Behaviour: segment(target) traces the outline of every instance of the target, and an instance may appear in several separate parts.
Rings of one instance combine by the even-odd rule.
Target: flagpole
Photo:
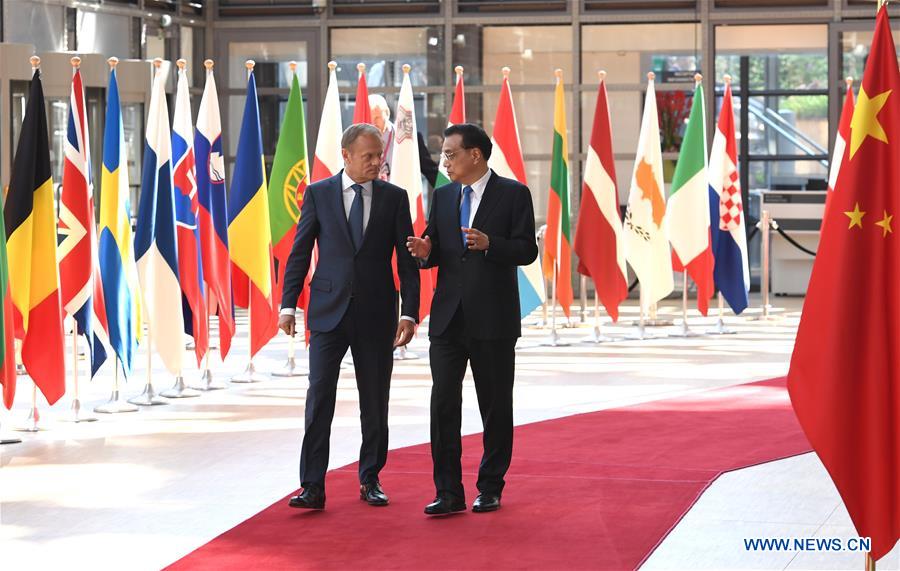
[[[119,373],[119,369],[120,365],[124,366],[118,358],[116,357],[114,383],[112,393],[108,402],[94,408],[94,412],[99,413],[112,414],[126,412],[135,412],[139,410],[137,406],[120,400]]]
[[[308,370],[302,367],[297,367],[295,356],[295,336],[289,336],[288,355],[288,360],[282,369],[272,373],[273,376],[285,378],[294,378],[308,375]],[[296,319],[295,321],[295,335],[296,333]]]
[[[600,307],[599,292],[597,287],[596,280],[594,280],[595,293],[594,300],[594,326],[591,334],[583,341],[597,344],[605,342],[613,341],[614,339],[602,333],[601,324]],[[583,281],[587,278],[583,276]]]
[[[865,571],[876,571],[876,563],[874,559],[868,551],[865,555],[865,560],[864,567]]]
[[[250,352],[248,365],[244,372],[233,377],[230,381],[233,383],[255,383],[267,380],[267,377],[257,372],[253,359],[252,347],[247,346]],[[245,63],[247,71],[247,79],[248,81],[253,72],[255,65],[255,61],[247,59]],[[248,340],[252,334],[252,323],[253,319],[252,304],[248,301],[248,327],[251,331]]]
[[[682,273],[683,278],[682,283],[682,323],[680,331],[671,335],[681,337],[693,337],[699,335],[691,330],[688,324],[688,274],[686,268]]]
[[[148,406],[167,405],[168,403],[156,396],[156,392],[152,384],[152,326],[148,322],[147,329],[147,376],[144,391],[139,395],[128,400],[129,403],[141,406]]]
[[[211,342],[209,349],[206,354],[204,360],[204,368],[201,375],[202,385],[193,388],[197,390],[206,391],[219,390],[227,388],[220,384],[215,383],[210,367],[210,363],[211,353],[214,348],[218,350],[218,347],[214,347]],[[207,326],[207,331],[211,331],[211,317],[210,313],[211,303],[206,314]],[[205,290],[206,290],[206,299],[210,301],[210,289],[207,283]],[[212,66],[208,64],[207,69],[210,69]],[[213,63],[209,60],[206,60],[209,64]]]
[[[586,291],[587,287],[587,277],[581,274],[580,281],[580,294],[581,312],[580,319],[581,323],[586,323],[588,310],[587,305],[587,295]]]
[[[24,425],[15,428],[14,430],[21,432],[38,432],[44,430],[40,423],[40,415],[37,404],[37,385],[33,383],[32,396],[32,406],[27,417],[26,417]]]
[[[73,380],[73,399],[71,407],[71,415],[67,420],[74,423],[85,422],[93,422],[99,420],[94,416],[81,416],[81,402],[79,396],[78,359],[78,338],[77,323],[73,318],[72,336]]]

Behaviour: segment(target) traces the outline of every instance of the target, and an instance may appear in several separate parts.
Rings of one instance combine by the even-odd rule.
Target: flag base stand
[[[679,330],[668,334],[672,337],[689,338],[702,336],[702,333],[694,332],[689,326],[686,320],[683,321]]]
[[[112,414],[128,412],[135,412],[139,410],[138,406],[120,400],[120,394],[118,390],[114,390],[111,395],[110,400],[106,403],[99,405],[94,408],[94,413]]]
[[[156,392],[151,382],[148,381],[145,386],[144,390],[141,395],[128,399],[129,403],[140,406],[150,406],[167,405],[167,402],[157,397]]]
[[[40,424],[40,414],[36,405],[30,410],[22,426],[16,426],[13,430],[19,432],[28,432],[35,433],[46,429]]]
[[[22,442],[22,440],[18,438],[0,438],[0,445],[2,445],[17,444]]]
[[[305,367],[298,366],[295,357],[289,357],[283,367],[279,370],[272,373],[272,376],[283,378],[294,378],[306,376],[310,373]]]
[[[183,376],[179,375],[176,379],[175,383],[173,387],[160,393],[161,396],[168,398],[191,398],[200,396],[199,392],[186,386]]]
[[[771,306],[764,306],[760,315],[749,316],[748,321],[774,322],[781,321],[785,319],[785,317],[781,315],[774,315],[770,314]]]
[[[252,358],[244,372],[231,378],[230,382],[244,384],[261,382],[269,380],[267,376],[257,371],[253,362]]]
[[[725,324],[723,319],[719,318],[715,326],[711,329],[707,330],[706,334],[715,335],[730,335],[738,333],[734,329],[729,329]]]
[[[594,326],[591,334],[586,337],[581,341],[584,343],[588,343],[599,344],[604,343],[613,342],[619,339],[602,334],[599,326]]]
[[[225,386],[215,382],[211,370],[208,368],[205,368],[201,376],[202,384],[191,388],[201,391],[207,391],[222,390],[226,388]]]
[[[402,346],[394,349],[393,356],[393,360],[398,361],[419,359],[419,355],[411,351],[407,350],[406,346]]]
[[[569,342],[562,339],[557,332],[556,329],[552,329],[550,333],[549,337],[540,343],[541,346],[546,346],[557,347],[568,346],[571,344]]]
[[[16,367],[16,375],[19,376],[23,376],[27,374],[26,370],[22,364],[17,364]]]
[[[80,399],[74,398],[72,403],[70,416],[63,421],[76,423],[87,422],[95,422],[99,419],[90,415],[86,416],[82,415],[82,407]]]

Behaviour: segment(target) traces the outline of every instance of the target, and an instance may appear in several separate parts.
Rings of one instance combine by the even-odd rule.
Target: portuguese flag
[[[14,344],[13,310],[9,287],[9,280],[5,226],[3,222],[3,197],[0,195],[0,385],[2,383],[3,403],[9,410],[13,403],[16,386],[16,378]]]
[[[466,123],[463,72],[463,67],[458,65],[455,69],[457,79],[456,84],[452,110],[448,120],[448,127],[457,124]],[[439,162],[439,168],[435,185],[435,189],[451,183],[442,159]]]
[[[544,274],[549,280],[554,280],[554,268],[556,268],[556,299],[561,306],[566,316],[570,317],[570,307],[573,301],[573,294],[571,280],[571,238],[569,204],[569,177],[567,161],[568,153],[564,93],[561,70],[556,70],[557,80],[555,94],[554,127],[551,167],[551,180],[548,204],[547,225],[543,263]]]
[[[301,88],[295,72],[276,148],[269,187],[269,206],[273,252],[276,264],[276,279],[274,291],[274,303],[280,308],[285,268],[293,243],[305,190],[309,182],[305,125]]]

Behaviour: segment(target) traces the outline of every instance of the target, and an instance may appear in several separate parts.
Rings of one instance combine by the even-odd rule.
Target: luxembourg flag
[[[59,262],[61,299],[66,313],[75,319],[78,333],[86,337],[90,356],[92,377],[108,357],[104,346],[109,340],[107,318],[98,259],[98,248],[94,211],[90,148],[82,79],[79,68],[81,59],[72,57],[75,68],[71,88],[62,188],[59,205],[58,233],[62,236],[57,253]]]
[[[135,245],[138,273],[143,293],[145,317],[149,325],[151,346],[156,349],[168,370],[175,376],[180,376],[183,368],[184,340],[184,324],[182,312],[177,310],[183,305],[179,280],[174,195],[171,161],[172,154],[168,112],[164,90],[167,72],[163,70],[163,61],[158,58],[153,62],[156,69],[152,87],[147,124],[146,141],[142,171],[143,176],[136,230]]]
[[[209,293],[207,301],[209,313],[218,315],[220,342],[220,354],[224,360],[229,352],[235,328],[232,300],[231,273],[227,228],[228,224],[226,196],[225,168],[221,137],[221,121],[212,60],[206,60],[206,82],[199,109],[194,145],[197,168],[197,176],[201,257],[203,278]]]
[[[527,180],[509,81],[510,68],[504,67],[502,71],[504,77],[493,129],[492,139],[493,147],[488,163],[489,167],[499,175],[516,180],[527,187]],[[546,301],[545,283],[543,278],[540,255],[530,265],[517,267],[520,307],[520,317],[523,319]]]
[[[201,258],[198,218],[199,214],[198,190],[193,142],[194,136],[188,83],[184,60],[178,60],[178,76],[172,136],[172,147],[174,171],[173,175],[176,222],[179,274],[183,296],[183,315],[187,333],[194,338],[195,353],[199,366],[209,347],[209,339],[206,302],[204,294],[204,283]]]
[[[746,233],[737,161],[734,118],[730,76],[725,76],[726,86],[718,122],[711,149],[708,165],[712,247],[714,255],[714,282],[736,315],[740,314],[748,305],[748,295],[750,284]]]

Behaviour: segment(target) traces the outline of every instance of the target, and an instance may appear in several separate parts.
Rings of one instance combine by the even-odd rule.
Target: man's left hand
[[[397,330],[393,345],[394,348],[407,345],[411,340],[415,331],[415,324],[411,321],[405,319],[401,319],[398,324]]]
[[[466,243],[469,250],[483,251],[489,249],[489,237],[484,233],[476,229],[464,227],[460,229],[466,234]]]

